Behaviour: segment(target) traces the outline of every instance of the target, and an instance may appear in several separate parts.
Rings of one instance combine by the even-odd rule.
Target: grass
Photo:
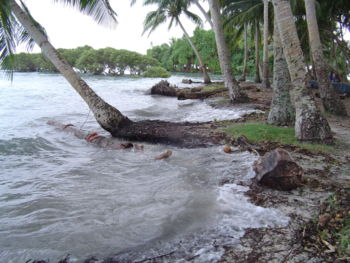
[[[204,92],[208,92],[216,90],[225,89],[225,87],[221,85],[211,84],[213,85],[206,86],[202,88],[203,93]]]
[[[335,147],[331,145],[320,144],[312,143],[302,143],[298,141],[295,137],[295,133],[293,128],[282,127],[278,127],[270,125],[264,124],[244,124],[236,126],[230,127],[225,130],[228,134],[236,138],[244,134],[252,143],[257,143],[265,141],[277,142],[283,144],[288,144],[300,147],[315,152],[321,151],[322,152],[331,152],[335,151]]]

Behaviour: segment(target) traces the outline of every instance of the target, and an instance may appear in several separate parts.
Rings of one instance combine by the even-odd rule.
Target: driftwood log
[[[203,88],[201,87],[188,88],[180,89],[176,86],[175,85],[171,85],[168,81],[164,80],[161,80],[160,82],[156,84],[151,88],[150,93],[152,95],[159,95],[164,96],[177,97],[178,100],[195,99],[205,99],[214,95],[219,94],[225,92],[229,91],[228,90],[227,88],[220,88],[208,91],[203,91]],[[191,83],[196,83],[194,82],[188,82]]]
[[[204,99],[209,98],[209,97],[223,92],[227,92],[228,90],[224,88],[221,88],[210,91],[205,91],[192,89],[188,90],[189,89],[179,90],[177,96],[178,100],[195,99]]]
[[[50,121],[46,123],[64,131],[72,134],[81,139],[83,139],[92,144],[99,147],[113,149],[117,150],[124,149],[132,148],[143,151],[144,147],[142,144],[138,144],[129,142],[121,142],[114,138],[107,137],[100,135],[94,131],[89,133],[80,129],[76,128],[74,125],[70,124],[65,125],[54,121]],[[168,158],[172,155],[172,151],[168,150],[167,151],[155,157],[156,160],[159,160]]]
[[[94,131],[90,132],[85,131],[78,128],[71,124],[63,124],[58,122],[52,121],[48,121],[47,124],[51,125],[64,131],[70,133],[74,135],[80,139],[86,140],[88,142],[96,146],[104,148],[115,149],[122,149],[133,148],[133,147],[137,150],[143,150],[144,146],[140,144],[134,144],[130,142],[122,142],[114,138],[108,137],[103,136]]]

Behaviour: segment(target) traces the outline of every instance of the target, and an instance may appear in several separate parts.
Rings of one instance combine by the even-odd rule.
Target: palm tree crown
[[[144,32],[149,31],[150,35],[160,24],[165,23],[169,18],[170,20],[168,28],[170,29],[175,23],[177,25],[179,22],[179,18],[181,14],[185,14],[191,21],[200,26],[202,22],[200,17],[193,13],[188,10],[190,4],[189,1],[183,0],[146,0],[143,5],[157,4],[157,9],[148,13],[145,19],[144,26]]]

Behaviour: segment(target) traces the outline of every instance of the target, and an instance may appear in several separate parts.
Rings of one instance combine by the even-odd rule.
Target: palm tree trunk
[[[51,44],[43,33],[39,30],[25,11],[17,4],[15,0],[10,0],[11,8],[12,12],[34,40],[39,47],[41,48],[42,52],[57,69],[66,79],[84,100],[88,105],[101,127],[110,132],[112,132],[122,126],[131,122],[128,118],[124,116],[115,108],[107,103],[101,98],[90,88],[86,82],[79,77],[70,65],[58,52]]]
[[[240,77],[239,81],[244,81],[246,80],[247,70],[248,54],[248,48],[247,31],[247,23],[245,23],[244,26],[244,59],[243,72],[241,78]]]
[[[213,23],[211,18],[208,14],[200,4],[198,0],[193,0],[193,4],[194,2],[195,4],[204,16],[209,24],[210,24],[210,25],[213,30]]]
[[[269,25],[268,6],[268,0],[263,0],[264,4],[264,34],[263,39],[264,43],[263,62],[263,74],[262,87],[265,88],[270,88],[269,73],[269,66],[268,47],[268,31]]]
[[[316,15],[315,3],[314,0],[305,0],[305,4],[306,14],[309,36],[309,41],[313,60],[315,65],[315,69],[321,97],[325,111],[338,115],[343,116],[347,116],[346,108],[335,92],[333,88],[330,80],[327,73],[327,68],[323,54],[322,45],[320,38],[318,25]]]
[[[291,102],[290,96],[291,82],[288,69],[288,66],[283,53],[283,47],[281,42],[279,33],[276,21],[275,20],[274,27],[274,52],[273,93],[272,102],[270,107],[270,111],[268,116],[267,123],[278,126],[290,126],[294,125],[295,119],[295,110]]]
[[[276,17],[284,52],[293,86],[291,94],[296,111],[295,133],[297,138],[302,141],[319,141],[326,142],[332,140],[332,136],[329,124],[325,118],[320,113],[312,96],[307,88],[307,79],[304,58],[297,32],[290,5],[290,1],[282,0],[272,0],[274,5],[275,15]]]
[[[182,24],[178,18],[176,18],[176,20],[180,27],[184,33],[185,36],[193,50],[200,64],[200,67],[202,71],[204,80],[204,83],[209,84],[207,83],[211,83],[211,81],[205,66],[199,52],[195,46],[187,32]]]
[[[255,79],[255,83],[261,83],[260,72],[259,66],[260,62],[259,45],[259,24],[258,20],[255,20]]]
[[[225,85],[229,89],[230,98],[232,102],[239,102],[244,101],[247,99],[245,94],[241,93],[240,88],[238,82],[234,79],[230,59],[229,51],[226,43],[224,37],[223,27],[218,0],[209,0],[209,6],[212,18],[214,29],[215,36],[217,47],[221,71],[223,73]]]

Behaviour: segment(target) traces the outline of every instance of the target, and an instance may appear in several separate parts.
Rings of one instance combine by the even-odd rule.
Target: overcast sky
[[[72,8],[66,7],[51,0],[25,0],[26,3],[34,18],[45,27],[51,42],[56,48],[73,48],[85,45],[89,45],[96,49],[107,47],[112,47],[118,49],[126,49],[139,52],[145,54],[147,49],[154,45],[158,45],[164,43],[168,43],[170,38],[175,37],[181,37],[183,34],[180,28],[175,26],[168,31],[168,23],[163,24],[158,28],[148,37],[148,33],[142,36],[144,18],[148,12],[155,9],[154,5],[146,7],[142,6],[143,0],[138,0],[134,6],[130,8],[130,0],[110,0],[113,8],[118,13],[118,24],[116,28],[112,29],[99,25],[90,17],[82,14]],[[181,17],[188,31],[191,35],[195,27],[193,23]],[[190,10],[201,16],[201,12],[194,6]],[[17,52],[25,51],[25,47],[18,47]],[[39,48],[35,47],[34,52],[40,52]],[[350,39],[349,32],[345,38]],[[204,3],[206,11],[209,7]],[[206,23],[205,29],[210,28]]]
[[[72,8],[66,7],[61,4],[53,3],[53,0],[24,0],[34,18],[45,27],[51,42],[56,48],[74,48],[79,46],[88,45],[96,48],[112,47],[118,49],[126,49],[139,52],[145,54],[147,49],[154,45],[158,45],[164,43],[168,43],[171,37],[180,37],[183,35],[181,29],[175,26],[168,31],[168,23],[162,25],[148,37],[148,33],[142,36],[144,18],[148,12],[155,9],[155,7],[146,7],[142,6],[143,0],[139,0],[133,7],[130,7],[130,0],[111,0],[112,7],[118,13],[118,24],[116,28],[112,29],[97,24],[91,17],[81,14]],[[184,20],[186,27],[191,35],[196,25],[187,20]],[[193,6],[192,11],[199,15],[201,13]],[[24,47],[19,47],[16,52],[25,51]],[[33,51],[40,52],[37,46]]]

